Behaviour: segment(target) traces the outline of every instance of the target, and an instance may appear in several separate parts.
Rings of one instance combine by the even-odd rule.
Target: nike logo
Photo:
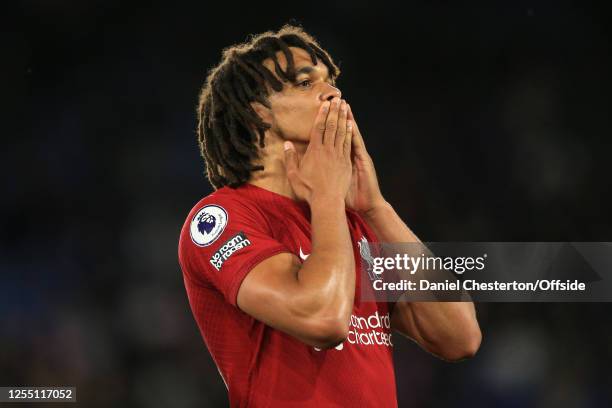
[[[310,254],[304,254],[300,245],[300,253],[299,255],[302,260],[303,261],[304,261],[308,258]]]
[[[343,343],[341,343],[334,347],[336,350],[340,351],[342,350],[344,346]],[[317,347],[313,347],[315,351],[321,351],[321,349]]]

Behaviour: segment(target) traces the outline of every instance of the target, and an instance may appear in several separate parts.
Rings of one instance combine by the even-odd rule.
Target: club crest
[[[373,258],[370,249],[370,244],[363,235],[358,243],[359,250],[362,260],[362,266],[367,272],[370,279],[373,280],[377,279],[376,275],[373,272]]]

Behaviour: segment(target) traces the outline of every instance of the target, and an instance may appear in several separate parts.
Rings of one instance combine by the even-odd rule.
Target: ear
[[[271,124],[272,122],[273,116],[270,108],[268,108],[259,102],[251,102],[251,106],[255,113],[261,118],[263,122]]]

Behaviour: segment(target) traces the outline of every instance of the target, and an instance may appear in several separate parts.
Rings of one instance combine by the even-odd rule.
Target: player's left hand
[[[361,213],[366,213],[386,203],[380,190],[373,161],[372,160],[366,149],[364,141],[349,105],[348,114],[348,119],[353,122],[353,127],[352,150],[351,156],[352,164],[352,174],[351,183],[345,200],[346,206]]]

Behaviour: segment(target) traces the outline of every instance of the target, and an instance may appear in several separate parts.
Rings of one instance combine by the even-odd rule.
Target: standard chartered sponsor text
[[[349,333],[347,339],[350,344],[354,344],[367,346],[374,345],[383,345],[389,347],[393,347],[392,339],[390,319],[389,313],[382,315],[377,312],[366,317],[362,316],[351,315]]]
[[[434,291],[458,291],[462,290],[471,291],[582,291],[586,290],[586,284],[577,280],[555,280],[539,279],[533,282],[511,281],[503,281],[481,282],[474,280],[446,280],[442,282],[432,282],[424,279],[418,280],[418,286],[415,281],[403,280],[396,282],[385,282],[381,280],[377,280],[373,281],[373,288],[377,291],[425,291],[429,290]]]

